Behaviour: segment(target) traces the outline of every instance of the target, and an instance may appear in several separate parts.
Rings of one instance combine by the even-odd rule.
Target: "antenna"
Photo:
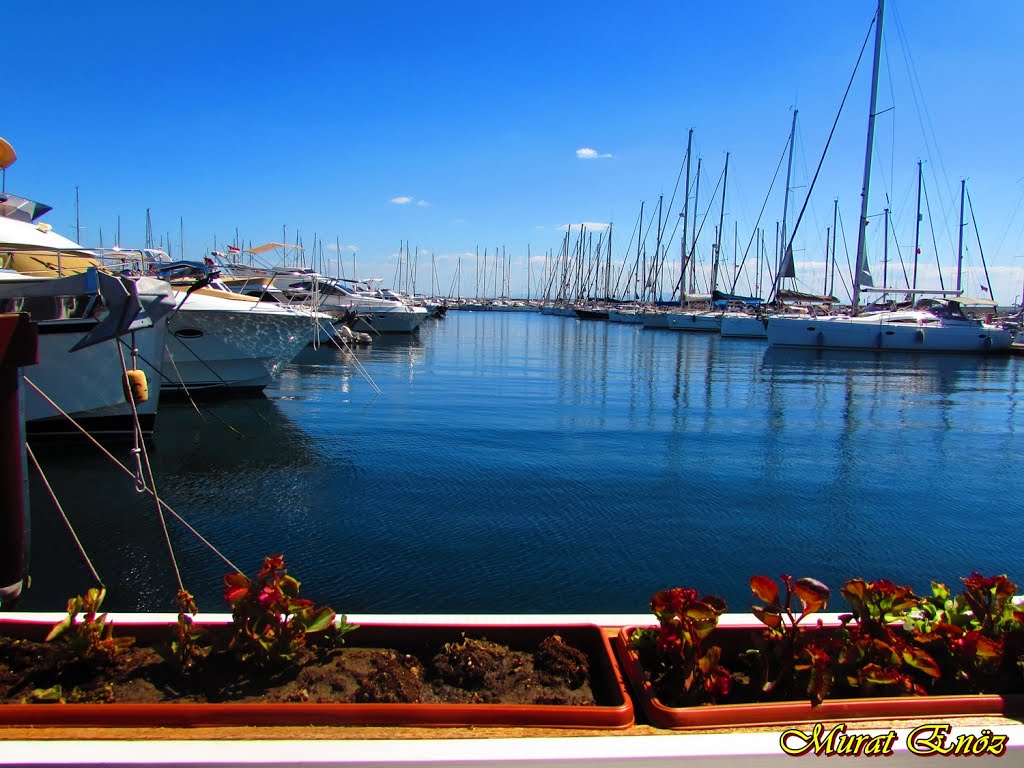
[[[0,183],[0,191],[5,191],[6,185],[6,169],[12,165],[16,161],[17,157],[16,153],[11,144],[0,136],[0,169],[2,169],[2,183]]]

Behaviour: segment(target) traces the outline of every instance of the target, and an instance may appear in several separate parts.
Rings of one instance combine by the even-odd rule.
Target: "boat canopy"
[[[302,246],[295,244],[289,244],[277,242],[271,242],[252,248],[248,251],[253,254],[260,254],[280,249],[285,249],[303,250]]]
[[[811,303],[838,303],[838,298],[827,295],[819,295],[800,292],[789,290],[780,289],[777,293],[777,299],[780,301],[785,301]]]
[[[52,207],[41,203],[17,196],[3,191],[0,195],[0,217],[27,222],[32,222],[46,213],[52,210]]]
[[[755,297],[751,297],[725,293],[716,289],[713,294],[714,303],[741,303],[748,306],[757,306],[763,303],[763,299]]]
[[[958,303],[962,305],[988,307],[997,307],[999,303],[991,299],[960,296],[949,298],[949,301]]]

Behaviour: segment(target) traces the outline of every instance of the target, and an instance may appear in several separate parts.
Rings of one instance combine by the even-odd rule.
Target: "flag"
[[[989,291],[988,287],[981,285],[980,287],[982,291],[988,293]]]
[[[240,252],[240,248],[230,245],[228,245],[227,248],[229,252],[236,253]]]

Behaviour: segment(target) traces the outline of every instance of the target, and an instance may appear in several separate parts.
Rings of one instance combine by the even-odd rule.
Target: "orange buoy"
[[[133,399],[135,403],[141,403],[148,400],[148,382],[144,371],[136,369],[125,371],[125,376],[123,380],[123,387],[126,400]]]

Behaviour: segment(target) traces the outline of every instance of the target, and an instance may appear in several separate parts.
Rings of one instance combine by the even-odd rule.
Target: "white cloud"
[[[608,229],[610,225],[609,223],[601,222],[578,222],[573,224],[561,225],[558,229],[561,231],[568,231],[579,230],[584,227],[588,232],[599,231],[604,231]]]
[[[401,205],[410,204],[413,200],[413,198],[408,196],[400,196],[392,198],[390,202]]]
[[[420,207],[427,207],[430,205],[428,201],[422,200],[417,200],[415,204]]]
[[[327,250],[341,253],[342,252],[349,252],[354,253],[359,251],[359,246],[352,244],[344,244],[331,243],[327,244]]]
[[[576,154],[577,158],[586,160],[593,159],[598,159],[611,158],[613,154],[607,153],[600,153],[595,149],[587,147],[576,149]]]

